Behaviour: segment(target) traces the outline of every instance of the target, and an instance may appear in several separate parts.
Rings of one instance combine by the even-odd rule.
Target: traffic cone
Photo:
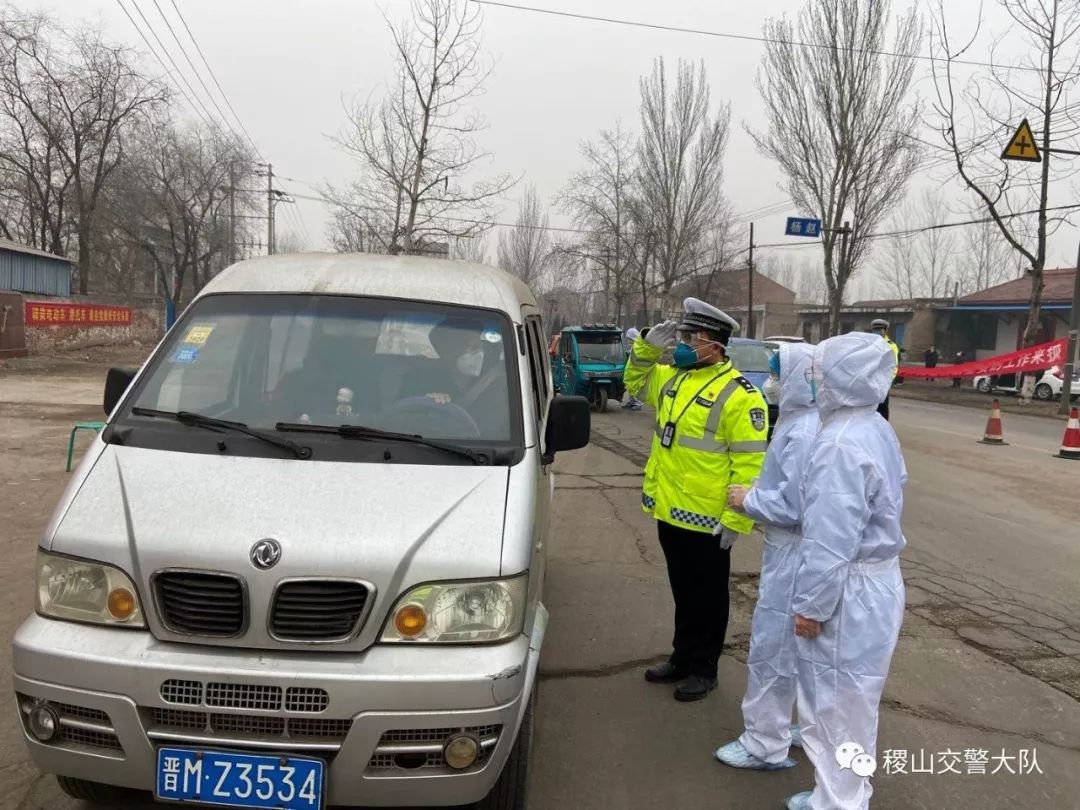
[[[1058,453],[1058,457],[1067,459],[1080,460],[1080,410],[1074,406],[1071,410],[1069,419],[1067,423],[1062,445]]]
[[[1004,441],[999,400],[995,398],[992,402],[991,410],[981,443],[995,445],[1004,445],[1008,444]]]

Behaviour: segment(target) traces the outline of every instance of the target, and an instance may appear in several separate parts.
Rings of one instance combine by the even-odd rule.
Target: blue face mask
[[[687,343],[679,343],[676,347],[673,353],[673,362],[676,367],[681,369],[690,368],[697,364],[699,360],[697,350]]]

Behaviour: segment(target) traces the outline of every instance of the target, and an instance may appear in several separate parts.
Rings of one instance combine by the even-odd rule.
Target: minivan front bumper
[[[513,746],[535,680],[547,614],[541,605],[527,634],[502,644],[480,646],[377,645],[362,653],[269,653],[160,642],[147,632],[79,625],[32,616],[19,628],[13,643],[14,685],[25,734],[27,709],[46,700],[61,718],[61,735],[47,744],[25,735],[34,764],[45,772],[150,791],[155,787],[156,749],[162,745],[324,757],[329,762],[326,804],[378,806],[449,806],[479,801],[491,790]],[[441,759],[441,740],[463,730],[483,744],[482,759],[464,771],[452,771]]]

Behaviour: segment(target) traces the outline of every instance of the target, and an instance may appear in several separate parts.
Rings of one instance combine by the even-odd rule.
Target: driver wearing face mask
[[[440,359],[425,393],[428,397],[441,404],[454,403],[466,406],[466,401],[474,391],[482,374],[485,360],[481,325],[473,320],[461,318],[449,318],[434,326],[428,339]]]

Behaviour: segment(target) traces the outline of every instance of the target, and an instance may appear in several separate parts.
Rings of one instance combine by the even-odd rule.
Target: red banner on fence
[[[905,378],[935,378],[972,377],[986,375],[1000,375],[1043,370],[1065,364],[1068,340],[1063,338],[1058,340],[1034,346],[1015,352],[981,360],[964,363],[927,368],[919,366],[899,366],[898,375]]]
[[[104,326],[127,325],[132,323],[132,311],[131,307],[61,302],[25,301],[24,326],[29,327],[60,326]]]

